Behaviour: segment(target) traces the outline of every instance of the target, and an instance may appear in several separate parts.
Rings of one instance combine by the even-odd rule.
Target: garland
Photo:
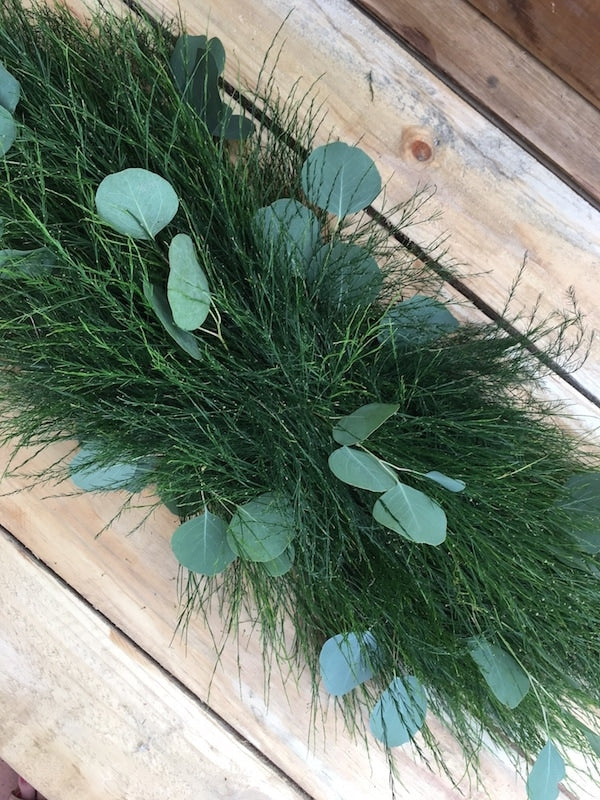
[[[47,445],[73,437],[82,444],[74,458],[39,479],[70,476],[82,490],[139,489],[148,484],[182,519],[172,538],[173,554],[188,571],[183,587],[183,626],[216,595],[231,628],[249,610],[260,625],[266,652],[310,667],[317,696],[320,680],[338,700],[351,729],[365,724],[386,749],[410,743],[444,762],[425,718],[428,709],[449,722],[469,761],[476,758],[484,731],[497,743],[511,742],[534,762],[526,782],[530,800],[556,798],[570,747],[593,759],[600,754],[600,740],[591,721],[600,701],[599,615],[597,602],[599,494],[598,455],[555,423],[554,409],[533,397],[546,362],[563,356],[570,318],[533,319],[523,337],[495,324],[459,324],[439,295],[439,274],[389,240],[367,211],[382,189],[375,163],[361,150],[336,141],[313,149],[314,113],[301,117],[297,100],[278,101],[272,85],[250,97],[251,114],[235,114],[223,98],[224,50],[219,40],[173,34],[145,21],[119,20],[104,12],[87,28],[62,9],[22,8],[19,0],[6,0],[0,11],[0,339],[2,435],[22,445]],[[415,198],[398,211],[407,223],[419,205]],[[282,632],[287,619],[295,626],[293,646]],[[542,359],[532,356],[531,342],[544,350]]]

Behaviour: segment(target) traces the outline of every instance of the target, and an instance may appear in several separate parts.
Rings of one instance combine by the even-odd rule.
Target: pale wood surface
[[[306,795],[292,785],[200,703],[117,630],[15,544],[0,527],[0,622],[2,631],[0,673],[0,751],[13,767],[52,800],[129,800],[204,798],[230,800],[300,800]]]
[[[323,693],[325,718],[312,734],[309,676],[282,675],[274,669],[268,682],[269,704],[265,704],[265,684],[261,647],[250,623],[242,627],[240,641],[227,641],[216,663],[215,641],[221,642],[222,627],[216,612],[210,614],[212,636],[198,619],[189,628],[185,642],[173,633],[178,614],[176,585],[177,567],[168,544],[177,520],[163,507],[143,526],[131,532],[145,512],[140,510],[123,515],[95,538],[119,509],[124,497],[121,493],[73,495],[70,482],[60,487],[40,486],[22,492],[23,481],[8,478],[0,482],[0,522],[70,587],[201,700],[316,800],[374,800],[388,797],[388,768],[383,754],[371,739],[369,756],[364,743],[351,741]],[[18,680],[25,656],[10,648],[0,662],[0,683],[3,699],[15,694],[22,704],[19,714],[26,720],[15,740],[16,722],[0,722],[0,756],[15,766],[19,757],[33,779],[46,779],[62,753],[70,776],[69,738],[73,728],[89,740],[79,746],[76,757],[85,760],[86,749],[96,771],[113,763],[113,753],[93,739],[93,729],[82,731],[63,692],[55,698],[55,715],[40,717],[39,728],[51,723],[52,733],[43,739],[33,722],[42,695],[52,695],[53,680],[61,681],[71,656],[61,653],[56,640],[68,633],[69,621],[62,626],[54,610],[56,601],[45,598],[42,587],[55,581],[41,569],[34,583],[20,588],[20,578],[13,575],[13,564],[21,555],[0,555],[0,579],[8,596],[14,591],[17,596],[10,604],[0,603],[0,628],[4,640],[22,614],[30,619],[20,645],[25,652],[30,645],[45,659],[45,677],[38,697],[27,680],[20,686]],[[397,761],[404,783],[398,790],[398,800],[450,800],[456,796],[450,781],[415,760],[411,748],[398,748]],[[483,800],[487,797],[525,800],[524,784],[506,759],[484,753],[482,767],[486,789],[460,782],[466,800]],[[88,681],[80,673],[71,690],[89,689],[79,708],[97,702],[97,726],[104,732],[120,722],[105,705],[112,681],[130,681],[128,660],[107,654],[102,663],[107,683]],[[455,743],[438,722],[430,722],[441,736],[447,761],[457,778],[463,777],[464,767]],[[83,621],[70,648],[96,647],[96,629],[106,623],[94,622],[88,635]],[[183,715],[178,731],[189,717],[188,701],[174,690],[167,696],[174,715]],[[36,458],[31,467],[37,470],[53,462],[62,450],[54,446]],[[145,740],[162,736],[154,718],[149,715]],[[49,800],[69,800],[69,795],[49,794]],[[134,754],[127,750],[131,770],[137,769]],[[156,702],[149,677],[149,707]],[[8,450],[0,451],[0,464],[7,462]],[[121,797],[107,791],[97,799]],[[63,727],[57,718],[65,702]],[[131,800],[142,800],[145,795],[132,793]],[[120,640],[117,632],[105,636]],[[90,610],[81,610],[84,620]],[[160,749],[153,753],[160,761]],[[279,798],[276,792],[265,797]]]
[[[70,622],[60,627],[55,579],[8,543],[1,554],[3,591],[20,599],[0,607],[2,641],[8,656],[0,662],[3,705],[7,678],[31,721],[44,696],[52,709],[51,687],[70,660],[61,654],[57,639],[75,630],[70,646],[78,667],[77,650],[86,643],[96,646],[94,630],[102,642],[119,640],[116,651],[102,651],[107,681],[96,684],[82,672],[70,688],[78,696],[74,707],[62,689],[52,711],[43,712],[53,733],[45,736],[32,722],[19,727],[14,715],[0,722],[0,755],[15,763],[15,741],[36,757],[30,767],[43,777],[62,760],[68,769],[65,781],[79,769],[92,770],[101,787],[103,763],[113,764],[111,753],[87,738],[76,753],[87,765],[71,767],[69,737],[81,732],[72,709],[105,702],[114,675],[123,687],[149,654],[195,696],[164,690],[176,726],[189,718],[194,697],[204,701],[238,733],[231,738],[234,749],[244,737],[315,800],[350,800],[388,797],[387,768],[381,753],[373,747],[370,764],[363,745],[351,743],[329,712],[324,731],[307,747],[311,723],[308,678],[271,676],[269,708],[265,707],[262,657],[257,637],[243,627],[239,653],[234,642],[227,644],[216,666],[213,639],[198,621],[190,629],[186,647],[172,632],[177,618],[176,567],[168,542],[176,521],[164,508],[129,536],[137,517],[125,514],[95,540],[94,536],[119,509],[119,495],[65,497],[50,486],[13,494],[24,482],[6,479],[0,486],[0,522],[142,651],[123,644],[92,612],[65,589]],[[561,302],[567,285],[575,283],[596,327],[600,316],[595,300],[600,249],[599,215],[452,94],[346,2],[306,0],[297,6],[284,27],[285,46],[277,69],[277,83],[284,94],[300,76],[303,89],[324,72],[317,91],[329,110],[328,123],[336,136],[360,143],[372,153],[387,178],[390,203],[410,195],[419,181],[437,184],[436,205],[445,206],[444,217],[415,228],[410,233],[423,244],[452,229],[451,252],[456,259],[489,273],[468,279],[471,286],[499,308],[526,248],[530,250],[531,267],[518,299],[530,306],[540,290],[547,292],[547,306]],[[228,53],[228,78],[252,85],[267,46],[293,3],[282,0],[214,0],[210,6],[182,3],[190,30],[220,36]],[[457,797],[449,781],[414,762],[409,750],[397,754],[404,781],[398,796],[403,800]],[[462,785],[465,798],[524,799],[524,784],[500,758],[485,756],[483,770],[487,791]],[[598,348],[580,376],[588,390],[600,388]],[[42,689],[38,697],[27,684],[24,658],[37,659]],[[286,797],[274,783],[278,774],[267,766],[264,775],[266,797]],[[412,156],[414,141],[430,142],[434,156],[425,163]],[[19,590],[24,563],[32,587],[32,606]],[[456,749],[448,739],[447,755],[457,774],[462,772]],[[110,731],[116,719],[111,704],[98,726]],[[582,400],[577,411],[598,421],[597,409]],[[149,714],[148,735],[162,736],[159,719]],[[151,676],[144,685],[161,696],[163,686]],[[36,468],[56,459],[57,449],[41,455]],[[600,793],[590,789],[579,795],[587,800],[600,800]],[[258,800],[238,788],[229,796]],[[213,630],[219,640],[219,622],[213,613]],[[49,800],[68,800],[68,794],[56,793]],[[97,797],[122,797],[108,789]],[[69,0],[70,7],[81,10],[81,0]],[[188,794],[182,797],[220,797],[214,794]],[[372,72],[373,102],[367,77]],[[160,769],[158,751],[152,768]],[[19,629],[18,615],[28,621]]]
[[[600,109],[600,3],[596,0],[516,0],[467,0],[485,14],[550,68],[576,89],[593,104]]]
[[[444,79],[448,78],[481,107],[490,112],[517,137],[532,147],[578,186],[600,205],[600,161],[596,144],[600,125],[600,111],[583,98],[572,88],[464,0],[432,0],[416,3],[411,0],[356,0],[356,4],[370,13],[423,56]],[[596,53],[600,70],[600,43]]]

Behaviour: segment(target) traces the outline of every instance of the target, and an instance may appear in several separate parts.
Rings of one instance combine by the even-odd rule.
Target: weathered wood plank
[[[267,800],[274,797],[297,800],[307,796],[232,732],[202,704],[166,674],[124,636],[23,551],[0,528],[0,708],[0,751],[17,771],[42,790],[49,800],[147,800],[151,798],[229,798],[233,800]]]
[[[600,5],[597,0],[549,0],[542,2],[499,0],[466,0],[478,9],[579,92],[598,108],[600,108]]]
[[[600,125],[600,112],[464,0],[428,0],[418,3],[407,0],[353,0],[357,5],[369,13],[420,54],[431,68],[444,80],[449,80],[482,109],[494,115],[495,122],[508,129],[547,163],[600,204],[600,161],[597,157],[597,132]]]
[[[118,511],[124,496],[118,493],[61,496],[71,487],[40,486],[19,493],[24,481],[6,479],[0,483],[0,523],[75,590],[168,671],[316,800],[381,799],[389,796],[388,771],[384,755],[372,741],[369,755],[364,742],[352,741],[335,715],[332,702],[323,696],[324,719],[318,718],[314,733],[310,706],[311,688],[308,675],[281,674],[274,668],[266,688],[261,646],[250,620],[242,629],[239,644],[233,640],[226,642],[217,661],[215,646],[221,643],[223,627],[216,610],[209,611],[211,634],[198,619],[190,625],[185,641],[173,634],[178,614],[176,591],[177,567],[168,543],[177,521],[163,508],[132,533],[144,513],[142,509],[119,516],[98,538],[94,537]],[[86,634],[87,612],[83,612],[75,639],[62,654],[58,643],[76,620],[61,625],[54,612],[55,602],[42,592],[43,581],[23,583],[11,567],[17,556],[7,560],[0,554],[5,592],[17,592],[9,606],[1,605],[0,645],[20,614],[30,621],[20,635],[25,649],[28,641],[46,657],[47,678],[42,692],[50,693],[54,670],[67,670],[71,657],[81,665],[77,650],[88,642],[92,653],[97,644],[98,622],[90,621],[91,632]],[[56,717],[65,716],[65,732],[59,736],[55,751],[34,749],[45,721],[41,714],[39,727],[32,719],[36,702],[32,701],[24,724],[18,728],[18,715],[0,737],[0,755],[29,774],[31,754],[37,753],[41,778],[49,773],[63,756],[70,765],[69,745],[64,743],[76,717],[68,697],[61,691],[47,720],[60,733]],[[430,722],[442,738],[445,756],[467,800],[483,800],[489,796],[525,800],[524,782],[504,758],[483,753],[482,778],[486,789],[469,785],[458,749],[442,726],[434,720]],[[430,771],[408,748],[398,748],[396,759],[403,782],[397,793],[398,800],[451,800],[457,793],[448,778]],[[109,707],[105,721],[101,718],[113,680],[130,681],[119,647],[113,654],[97,655],[105,681],[87,682],[80,673],[76,683],[90,686],[89,704],[97,708],[96,725],[102,732],[119,725],[130,725],[125,717],[120,723]],[[110,751],[92,748],[86,751],[90,764],[79,767],[85,776],[91,769],[101,773],[103,756],[112,757]],[[24,686],[19,686],[18,669],[11,671],[10,693],[29,698],[31,690],[23,672]],[[55,460],[62,448],[54,447],[39,455],[31,467],[37,471]],[[120,764],[134,768],[137,756],[129,748]],[[202,749],[200,728],[191,724],[190,730]],[[152,678],[148,678],[148,703],[154,703]],[[0,464],[5,463],[9,451],[0,451]],[[85,749],[77,751],[83,763],[86,757]],[[56,800],[68,800],[67,795],[56,794]],[[265,687],[269,693],[269,705],[265,704]],[[106,800],[121,796],[107,793]],[[108,634],[99,635],[101,644]]]
[[[462,268],[466,287],[501,312],[525,254],[529,263],[516,292],[512,312],[531,309],[538,300],[541,314],[566,306],[569,287],[574,286],[591,329],[600,329],[600,307],[593,299],[597,291],[600,262],[600,213],[458,97],[346,0],[310,0],[294,5],[293,0],[248,0],[242,6],[234,0],[213,0],[209,7],[182,0],[180,9],[189,32],[209,32],[223,40],[228,56],[227,76],[234,82],[254,86],[267,50],[282,24],[284,45],[277,63],[277,86],[284,98],[300,80],[300,97],[322,75],[314,91],[329,111],[320,135],[323,139],[329,131],[347,141],[356,141],[375,158],[387,184],[387,207],[408,199],[419,185],[435,186],[436,194],[422,214],[427,218],[405,230],[419,245],[427,246],[450,234],[450,255]],[[576,377],[591,394],[600,395],[600,338]],[[157,17],[177,14],[172,3],[143,0],[139,4]]]

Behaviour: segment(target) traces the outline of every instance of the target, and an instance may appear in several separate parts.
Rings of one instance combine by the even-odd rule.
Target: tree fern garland
[[[88,31],[62,10],[22,9],[18,0],[9,0],[0,13],[0,59],[21,84],[18,139],[6,157],[0,195],[4,248],[49,248],[58,265],[40,277],[9,263],[0,270],[0,355],[4,436],[47,445],[67,435],[94,446],[98,464],[151,459],[148,476],[160,496],[188,519],[208,508],[228,520],[245,504],[264,493],[279,491],[289,498],[295,515],[294,568],[274,579],[256,564],[238,559],[217,579],[186,579],[182,625],[216,592],[223,600],[225,622],[234,628],[240,613],[250,607],[261,623],[266,649],[307,662],[316,681],[321,644],[334,634],[369,631],[377,643],[377,666],[373,680],[342,700],[350,726],[358,721],[363,700],[371,707],[397,674],[415,676],[427,689],[430,708],[450,720],[467,754],[477,751],[480,725],[499,741],[509,740],[532,756],[550,739],[591,752],[585,729],[574,721],[572,707],[595,710],[600,699],[596,555],[583,551],[571,533],[574,524],[564,487],[573,474],[597,469],[598,457],[549,419],[552,409],[528,395],[541,366],[514,338],[493,326],[465,325],[441,338],[412,346],[386,345],[378,335],[382,308],[375,303],[348,311],[318,298],[302,276],[281,272],[281,252],[265,250],[256,231],[255,212],[282,196],[304,200],[299,174],[313,136],[312,120],[302,121],[296,106],[261,98],[273,123],[240,145],[241,157],[233,159],[224,140],[209,135],[200,118],[181,101],[168,67],[173,38],[156,28],[101,16]],[[401,480],[439,503],[448,518],[448,536],[440,548],[410,542],[376,523],[371,513],[375,495],[337,480],[328,469],[336,421],[368,403],[397,403],[400,409],[369,437],[369,452],[400,469]],[[217,315],[209,316],[196,340],[200,356],[195,362],[167,336],[144,296],[144,280],[165,283],[168,241],[185,231],[201,254]],[[105,176],[132,167],[147,169],[170,181],[182,204],[178,216],[153,242],[134,241],[111,230],[94,212],[94,193]],[[516,709],[494,698],[468,648],[478,636],[509,653],[533,685]],[[386,252],[386,292],[397,299],[417,285],[439,280],[398,249]],[[334,225],[323,240],[358,242],[368,252],[383,256],[381,233],[364,218],[358,234]],[[563,348],[563,322],[531,322],[529,338],[543,341],[549,356]],[[465,482],[466,491],[453,493],[423,476],[432,469]],[[283,633],[287,617],[295,624],[296,641],[290,645]],[[576,521],[593,531],[599,519],[589,516]]]

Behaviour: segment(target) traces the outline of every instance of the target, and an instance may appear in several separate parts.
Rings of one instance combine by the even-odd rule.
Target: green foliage
[[[195,337],[175,324],[169,304],[166,295],[160,288],[145,281],[143,285],[144,295],[158,318],[167,332],[188,355],[197,360],[201,359],[202,355]]]
[[[383,342],[393,341],[396,346],[423,345],[436,340],[441,336],[456,330],[459,324],[445,304],[433,298],[418,294],[392,307],[381,317],[379,338]]]
[[[170,59],[170,64],[176,84],[180,91],[184,100],[192,107],[206,125],[212,135],[234,140],[243,140],[254,132],[254,125],[250,120],[240,115],[236,115],[222,102],[219,80],[225,65],[225,51],[219,39],[184,34],[178,38]]]
[[[470,654],[480,670],[491,691],[498,700],[509,708],[514,709],[519,705],[529,690],[530,684],[528,677],[512,656],[496,645],[491,644],[481,637],[475,637],[469,640],[468,645]]]
[[[130,168],[106,176],[99,185],[96,194],[96,205],[99,216],[118,232],[138,239],[153,239],[173,218],[177,212],[179,204],[177,196],[171,185],[162,177],[144,169],[136,168]]]
[[[359,148],[350,146],[342,142],[332,142],[315,149],[305,161],[301,172],[302,187],[309,202],[333,214],[342,219],[348,215],[362,210],[371,204],[381,191],[381,179],[374,163],[370,157]]]
[[[187,234],[178,234],[172,240],[168,251],[169,265],[169,274],[167,288],[167,296],[175,325],[186,331],[195,330],[203,324],[209,314],[210,306],[210,293],[206,276],[198,262],[192,240]]]
[[[227,542],[227,523],[207,510],[201,515],[193,518],[181,524],[175,531],[171,540],[171,546],[174,554],[180,564],[188,569],[203,575],[210,576],[220,573],[235,560],[236,556]]]
[[[242,558],[257,562],[271,562],[281,556],[290,546],[296,534],[294,510],[288,500],[284,497],[271,492],[263,494],[238,507],[228,527],[227,540],[232,550]]]
[[[39,276],[53,269],[56,263],[56,256],[49,248],[43,247],[32,250],[16,250],[10,249],[0,250],[0,269],[13,270],[19,271],[32,277]]]
[[[320,651],[319,659],[321,679],[325,688],[331,695],[341,696],[350,692],[362,683],[371,679],[374,675],[372,662],[376,655],[377,645],[373,636],[368,632],[357,634],[352,632],[347,634],[337,634],[326,641]]]
[[[0,106],[7,110],[10,114],[14,114],[20,98],[20,85],[16,78],[0,63]]]
[[[282,198],[257,211],[254,218],[258,234],[269,247],[277,253],[282,247],[286,260],[291,268],[291,272],[297,275],[305,275],[309,264],[317,246],[321,239],[321,229],[319,221],[315,214],[300,202],[291,198]]]
[[[359,450],[345,446],[334,450],[329,457],[328,462],[329,467],[336,477],[349,485],[375,492],[385,492],[395,486],[398,482],[394,473],[379,459],[367,451]]]
[[[350,724],[358,727],[366,704],[383,743],[393,744],[404,697],[398,674],[415,676],[426,690],[429,709],[447,720],[473,764],[484,731],[499,745],[509,740],[532,759],[548,740],[595,755],[598,743],[572,715],[576,707],[589,715],[600,705],[598,555],[585,545],[598,531],[600,511],[576,475],[592,486],[600,469],[598,455],[551,420],[552,408],[536,399],[536,380],[545,373],[525,342],[544,349],[544,362],[563,353],[568,319],[532,320],[521,338],[509,334],[510,326],[458,325],[440,296],[434,258],[418,260],[388,240],[367,213],[349,217],[374,200],[380,184],[371,162],[344,145],[314,150],[310,115],[305,122],[294,100],[278,105],[267,85],[247,99],[265,112],[237,155],[196,110],[216,106],[214,86],[193,102],[193,83],[222,73],[223,56],[216,43],[209,45],[213,66],[197,51],[185,80],[191,94],[185,103],[168,67],[175,39],[159,27],[103,14],[85,27],[59,7],[25,10],[18,0],[0,5],[0,59],[23,87],[17,113],[19,134],[3,167],[0,202],[5,259],[0,270],[0,394],[2,435],[39,448],[68,437],[94,444],[89,467],[145,465],[143,476],[188,525],[174,540],[180,558],[194,567],[183,580],[183,626],[216,595],[227,631],[252,611],[269,656],[308,668],[317,698],[322,643],[343,633],[368,631],[378,643],[372,677],[338,699]],[[501,646],[535,686],[514,709],[498,700],[468,648],[472,639]],[[126,227],[118,232],[93,203],[97,186],[134,167],[179,200],[164,219],[148,186],[120,186],[111,209]],[[335,477],[327,465],[335,446],[368,464],[382,466],[402,480],[377,496]],[[170,245],[182,241],[196,299],[206,317],[193,334],[174,308],[188,292],[169,293]],[[444,762],[433,732],[424,722],[417,744]],[[425,710],[416,703],[400,738],[409,741]],[[417,199],[389,212],[395,220],[413,221]],[[492,652],[493,667],[505,684],[513,665]],[[383,278],[387,298],[404,299],[391,316],[376,291]],[[64,477],[69,467],[58,463],[44,478]],[[238,556],[224,567],[223,552]],[[293,625],[293,643],[283,635]]]
[[[5,155],[11,147],[16,139],[17,131],[16,124],[10,112],[4,108],[0,106],[0,157]]]
[[[556,800],[559,794],[559,783],[565,776],[565,764],[554,744],[549,739],[543,747],[530,771],[527,782],[527,790],[528,800]]]
[[[403,677],[396,677],[381,695],[370,716],[370,728],[373,735],[387,747],[396,747],[408,743],[422,727],[425,721],[427,706],[427,701],[424,688],[414,676]]]
[[[82,446],[69,464],[69,472],[71,479],[76,486],[84,491],[115,490],[119,489],[136,492],[142,489],[146,482],[147,473],[152,469],[153,463],[148,459],[136,462],[118,462],[107,464],[97,462],[101,454],[98,445],[93,445]]]
[[[429,544],[435,546],[440,545],[446,538],[447,523],[446,516],[442,508],[424,493],[404,484],[397,482],[395,486],[387,491],[377,500],[373,509],[373,516],[383,526],[414,542]]]
[[[333,430],[333,438],[339,445],[353,445],[364,441],[373,433],[388,419],[399,410],[400,406],[396,404],[370,403],[360,407],[355,411],[339,420]]]
[[[375,301],[382,289],[382,275],[377,263],[370,253],[362,247],[352,243],[339,241],[324,245],[318,249],[308,266],[308,276],[309,282],[316,285],[319,297],[328,305],[342,311],[354,312],[357,307],[367,307]]]
[[[575,538],[582,550],[588,553],[595,554],[600,552],[600,526],[590,527],[589,523],[600,518],[600,472],[576,474],[566,482],[567,498],[563,501],[562,506],[569,509],[573,516],[573,522],[570,532]],[[577,523],[581,518],[581,524]]]

